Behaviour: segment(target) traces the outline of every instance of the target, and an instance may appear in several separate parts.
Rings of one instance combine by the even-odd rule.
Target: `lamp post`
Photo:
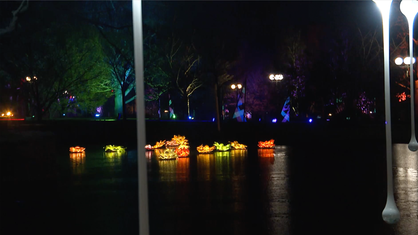
[[[410,105],[411,109],[411,137],[410,141],[408,145],[409,150],[414,151],[418,151],[418,143],[415,136],[415,110],[414,106],[415,100],[415,89],[413,73],[413,64],[415,61],[413,53],[413,26],[415,17],[418,12],[418,4],[416,0],[403,0],[400,5],[400,9],[407,19],[409,28],[409,56],[409,60],[403,62],[409,62],[410,89],[411,103]],[[412,62],[411,60],[410,58],[412,58]]]
[[[277,82],[279,82],[283,80],[284,76],[281,74],[270,74],[269,77],[270,80],[276,83],[276,87],[277,86]],[[289,112],[287,112],[285,115],[283,112],[284,110],[282,109],[282,117],[284,114],[284,118],[287,120],[289,120]],[[290,110],[288,109],[285,110],[288,111]],[[285,104],[285,105],[287,108],[288,106],[286,106],[286,103]]]
[[[385,128],[386,132],[386,149],[387,183],[387,196],[386,203],[385,207],[382,212],[382,217],[385,222],[389,224],[393,224],[397,223],[400,219],[400,214],[395,202],[393,192],[393,183],[392,160],[392,156],[393,152],[392,147],[391,124],[390,95],[390,76],[389,67],[390,69],[389,60],[389,26],[390,12],[392,0],[373,0],[381,12],[383,28],[384,60],[384,80],[385,102],[385,114],[386,124]]]
[[[411,61],[411,57],[405,57],[403,60],[400,56],[395,59],[395,64],[402,67],[406,67],[407,68],[406,73],[406,77],[410,76],[410,84],[411,98],[411,102],[410,107],[411,105],[411,137],[410,141],[408,145],[408,149],[411,151],[417,151],[418,149],[418,143],[416,139],[415,130],[415,82],[413,76],[413,69],[411,69],[416,60],[413,56]],[[411,45],[410,48],[411,50]]]
[[[237,103],[236,108],[237,106],[237,112],[238,110],[238,106],[240,98],[239,91],[241,91],[242,87],[243,89],[242,84],[232,84],[231,87],[231,89],[235,91],[236,89],[237,93]],[[244,110],[244,117],[243,121],[245,121],[245,107]]]
[[[27,76],[26,79],[26,80],[31,86],[30,87],[34,94],[34,98],[36,103],[36,112],[35,112],[37,116],[43,115],[38,111],[42,109],[39,107],[38,107],[40,102],[39,101],[38,86],[36,81],[39,79],[35,76],[31,77]],[[32,84],[34,84],[34,88],[32,85]],[[32,101],[33,103],[33,100]]]
[[[142,0],[134,0],[132,2],[133,34],[135,66],[136,96],[137,124],[137,146],[145,146],[146,144],[145,132],[146,128],[145,121],[145,111],[144,90],[144,68],[143,53],[142,6]],[[138,196],[139,216],[139,235],[149,235],[149,219],[148,196],[147,164],[145,156],[145,149],[142,147],[138,147],[138,188],[139,192]]]
[[[273,81],[281,81],[283,79],[283,75],[281,74],[270,74],[269,77],[270,80]]]

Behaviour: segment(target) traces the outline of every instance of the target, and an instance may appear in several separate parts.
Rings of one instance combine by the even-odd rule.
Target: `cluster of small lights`
[[[374,102],[367,98],[367,97],[365,92],[363,92],[359,97],[357,102],[357,106],[361,111],[361,112],[365,114],[369,114],[372,106]]]
[[[410,95],[406,95],[406,93],[404,92],[400,94],[398,94],[395,96],[399,99],[399,103],[400,102],[406,101],[407,96],[409,99]]]

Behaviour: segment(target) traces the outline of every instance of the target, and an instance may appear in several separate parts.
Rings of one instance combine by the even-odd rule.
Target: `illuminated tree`
[[[200,58],[195,51],[193,44],[188,44],[183,43],[180,39],[175,37],[171,37],[168,44],[166,58],[168,65],[170,74],[172,81],[172,86],[178,91],[181,96],[184,103],[187,111],[183,113],[183,118],[186,119],[190,114],[190,97],[198,88],[202,87],[203,83],[202,73],[201,69]]]

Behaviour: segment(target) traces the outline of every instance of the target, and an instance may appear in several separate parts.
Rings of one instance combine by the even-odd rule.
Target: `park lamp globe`
[[[390,77],[389,66],[390,68],[389,59],[389,21],[390,11],[392,0],[372,0],[375,2],[381,13],[383,26],[384,62],[384,80],[385,102],[385,114],[386,124],[385,128],[386,132],[386,155],[387,177],[387,198],[385,207],[382,213],[382,217],[385,222],[389,224],[393,224],[397,223],[400,219],[400,214],[395,202],[393,192],[393,183],[392,160],[392,153],[393,155],[392,146],[391,126],[390,93]]]
[[[415,0],[403,0],[400,5],[400,9],[407,19],[409,28],[409,54],[408,61],[405,57],[404,64],[409,64],[410,86],[410,96],[411,100],[410,104],[411,110],[411,137],[410,141],[407,148],[411,151],[418,151],[418,143],[416,139],[415,132],[415,92],[415,86],[413,72],[413,64],[415,61],[413,53],[413,26],[415,17],[418,12],[418,2]]]
[[[397,65],[401,65],[403,63],[403,59],[401,57],[397,57],[395,60],[395,64]]]

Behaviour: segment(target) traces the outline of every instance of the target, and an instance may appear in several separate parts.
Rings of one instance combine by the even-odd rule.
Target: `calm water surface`
[[[418,195],[417,152],[410,152],[405,144],[394,144],[394,157],[395,196],[402,218],[397,225],[390,226],[382,222],[380,215],[385,203],[385,181],[384,150],[347,148],[295,147],[277,145],[275,149],[255,149],[199,154],[192,147],[190,157],[173,160],[158,160],[161,150],[146,151],[148,174],[150,226],[151,234],[369,234],[418,234]],[[86,153],[68,153],[68,146],[58,145],[55,149],[30,155],[18,152],[2,161],[2,188],[8,192],[2,194],[2,234],[28,234],[37,231],[48,234],[138,234],[137,150],[129,148],[126,154],[105,153],[102,146],[94,145],[86,146]]]

